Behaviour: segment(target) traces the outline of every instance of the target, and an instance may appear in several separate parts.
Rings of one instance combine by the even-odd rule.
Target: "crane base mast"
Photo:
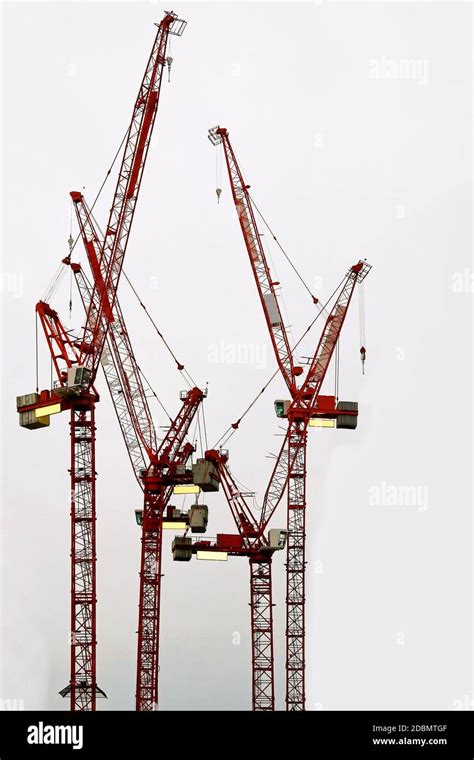
[[[154,711],[158,709],[159,634],[161,591],[161,571],[163,512],[163,487],[156,493],[148,491],[145,484],[143,519],[142,523],[139,613],[136,701],[136,711]]]
[[[273,626],[273,613],[271,567],[271,557],[260,558],[251,556],[249,561],[250,565],[250,592],[252,651],[252,710],[257,711],[273,711],[275,703],[274,690]]]
[[[95,711],[97,696],[107,696],[97,685],[96,678],[96,516],[95,425],[95,402],[91,396],[80,397],[72,403],[70,421],[71,455],[71,613],[70,639],[71,649],[70,661],[71,673],[70,684],[59,693],[65,697],[70,696],[70,711]]]
[[[305,532],[306,492],[306,461],[307,433],[306,426],[298,421],[291,421],[288,432],[288,485],[287,526],[288,532],[287,555],[287,585],[286,608],[287,623],[286,636],[286,710],[291,711],[303,711],[305,706]]]

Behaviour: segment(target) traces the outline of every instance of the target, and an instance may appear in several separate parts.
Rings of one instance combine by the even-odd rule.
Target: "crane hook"
[[[170,82],[170,77],[171,67],[173,60],[173,58],[170,54],[166,59],[166,61],[168,69],[168,82]]]
[[[218,203],[220,202],[220,198],[222,191],[222,189],[220,188],[216,188],[216,192]]]
[[[364,369],[365,362],[366,358],[366,350],[364,346],[363,345],[360,349],[360,356],[362,364],[362,374],[365,374]]]

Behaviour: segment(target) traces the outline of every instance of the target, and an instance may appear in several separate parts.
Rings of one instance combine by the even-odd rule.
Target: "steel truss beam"
[[[70,426],[71,446],[71,629],[70,637],[71,645],[70,711],[95,710],[97,693],[96,674],[96,518],[95,485],[96,478],[95,465],[95,418],[93,401],[86,402],[81,399],[71,410]]]
[[[271,558],[265,559],[250,557],[251,634],[252,638],[252,707],[254,711],[273,711],[275,702],[274,693],[273,629],[273,615],[271,569]]]

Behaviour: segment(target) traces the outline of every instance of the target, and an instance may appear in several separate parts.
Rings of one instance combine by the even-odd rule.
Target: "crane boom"
[[[193,418],[205,396],[205,392],[195,386],[188,391],[182,391],[180,395],[182,403],[181,408],[175,418],[171,423],[157,453],[158,467],[171,466],[178,461],[178,455],[182,452],[182,448],[188,434]],[[192,452],[188,450],[188,456]]]
[[[247,185],[243,177],[230,141],[227,129],[218,127],[209,130],[209,138],[214,145],[222,143],[233,197],[243,236],[252,269],[277,362],[291,395],[296,391],[295,377],[301,374],[301,368],[294,366],[293,358],[288,336],[284,323],[276,291],[278,284],[272,278],[256,221]]]
[[[129,451],[137,477],[143,466],[137,468],[134,462],[136,449],[135,438],[139,439],[148,459],[153,460],[158,448],[155,430],[139,367],[135,357],[119,301],[117,296],[110,310],[112,319],[107,336],[108,352],[112,358],[112,363],[107,363],[108,356],[104,356],[102,364],[114,403],[121,428],[127,447],[132,446],[133,452]],[[100,238],[89,208],[82,194],[75,194],[74,206],[84,246],[95,282],[103,280],[99,260]],[[92,313],[95,307],[92,298],[92,289],[79,264],[71,264],[86,313]],[[106,318],[104,313],[102,317],[104,322]],[[137,456],[137,465],[141,464]]]
[[[50,353],[52,362],[55,369],[58,385],[64,385],[67,381],[67,369],[78,363],[79,359],[79,353],[70,338],[61,321],[57,312],[53,309],[45,301],[39,301],[36,305],[35,309],[40,321]]]
[[[364,279],[371,267],[365,261],[360,261],[350,268],[336,301],[327,319],[317,347],[303,383],[292,404],[293,408],[303,407],[311,410],[320,391],[333,353],[341,332],[342,328],[356,284]]]
[[[288,419],[301,422],[306,430],[311,417],[317,410],[317,397],[321,389],[331,358],[340,335],[356,283],[362,281],[371,267],[364,262],[360,261],[349,270],[336,300],[326,320],[325,325],[305,378],[288,409]],[[291,472],[299,454],[299,445],[287,446],[291,436],[289,428],[276,459],[274,467],[264,498],[260,521],[260,531],[263,532],[281,500]]]
[[[259,536],[259,528],[258,523],[241,490],[238,486],[227,462],[227,457],[214,450],[206,452],[206,457],[215,463],[217,468],[220,482],[223,488],[224,494],[237,528],[244,541],[245,544]]]
[[[80,359],[83,366],[90,370],[92,383],[97,371],[107,332],[107,326],[112,320],[112,311],[137,201],[148,150],[157,112],[164,68],[166,64],[166,48],[169,34],[181,36],[187,23],[177,18],[176,13],[166,13],[158,26],[158,30],[134,107],[124,147],[121,165],[108,222],[105,231],[105,237],[97,266],[93,268],[95,279],[90,308],[87,313]],[[106,268],[99,277],[97,267],[102,261],[106,263]]]
[[[120,360],[120,344],[122,344],[122,336],[119,330],[116,341],[116,329],[118,322],[112,326],[108,333],[106,343],[102,356],[102,367],[112,401],[134,473],[141,488],[143,485],[140,474],[147,466],[146,450],[142,441],[155,436],[154,428],[149,429],[151,420],[148,416],[149,411],[147,402],[145,409],[141,404],[142,397],[146,399],[145,393],[133,388],[136,377],[141,385],[141,377],[132,370],[125,383],[123,379],[125,369]],[[92,287],[79,264],[72,263],[71,266],[85,311],[87,310],[91,295]],[[113,307],[116,312],[121,309],[117,298]],[[143,425],[137,425],[137,419],[143,420]],[[130,363],[134,362],[133,353]]]

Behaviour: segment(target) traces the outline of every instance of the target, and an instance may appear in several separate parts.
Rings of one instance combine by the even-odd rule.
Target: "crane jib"
[[[102,275],[93,240],[85,241],[88,257],[92,272],[94,281],[96,284],[100,297],[100,308],[103,312],[105,319],[110,323],[114,321],[114,318],[110,302]]]
[[[293,357],[288,336],[279,305],[274,283],[265,254],[252,206],[247,184],[244,179],[239,166],[226,129],[220,127],[210,131],[211,142],[216,145],[222,143],[232,193],[240,225],[255,281],[268,327],[273,348],[276,358],[284,379],[292,395],[295,387],[294,377],[298,375],[299,368],[294,366]]]
[[[135,156],[130,175],[126,196],[128,200],[134,196],[136,186],[140,170],[145,146],[149,136],[152,123],[158,100],[158,91],[153,90],[150,95],[145,111],[141,132]]]

